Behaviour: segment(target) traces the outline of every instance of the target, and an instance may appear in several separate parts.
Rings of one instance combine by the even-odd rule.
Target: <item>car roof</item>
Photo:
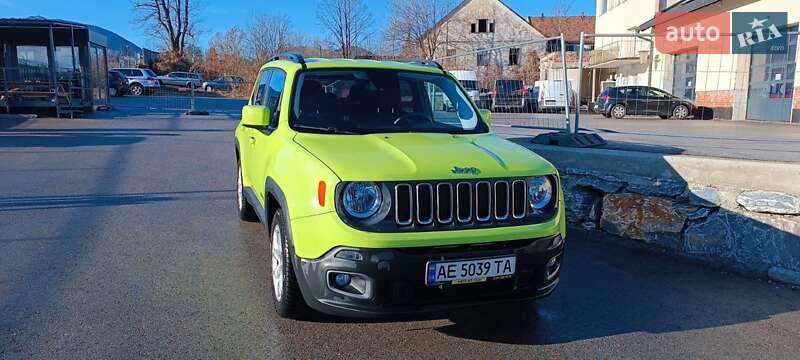
[[[408,71],[423,72],[435,74],[442,74],[443,70],[433,66],[415,64],[393,61],[383,61],[356,59],[337,59],[315,58],[305,59],[307,69],[379,69]],[[275,67],[287,69],[292,68],[302,67],[300,64],[286,60],[276,60],[266,64],[261,68]]]

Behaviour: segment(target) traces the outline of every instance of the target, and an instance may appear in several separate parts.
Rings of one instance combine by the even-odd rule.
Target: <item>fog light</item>
[[[351,281],[351,275],[347,274],[340,273],[335,275],[335,283],[338,287],[343,288],[349,285]]]
[[[552,279],[556,276],[558,275],[558,271],[560,270],[560,260],[558,257],[554,257],[548,261],[546,270],[547,272],[547,278],[548,280]]]

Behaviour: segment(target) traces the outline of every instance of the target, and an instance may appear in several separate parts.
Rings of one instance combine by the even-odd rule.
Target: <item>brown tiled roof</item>
[[[576,43],[580,41],[580,32],[591,34],[595,32],[595,17],[591,16],[530,16],[528,21],[534,28],[547,37],[558,37],[563,32],[566,37],[566,41]],[[594,40],[589,36],[586,41],[591,44]]]

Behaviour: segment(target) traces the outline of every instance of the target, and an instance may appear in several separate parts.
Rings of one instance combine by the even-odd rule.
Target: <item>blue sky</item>
[[[37,15],[49,18],[57,18],[92,24],[111,30],[141,46],[156,48],[157,44],[147,38],[142,30],[132,19],[130,0],[0,0],[0,17],[24,17]],[[311,37],[323,37],[315,18],[315,10],[319,0],[264,0],[260,1],[248,0],[203,0],[201,28],[203,32],[199,42],[203,48],[213,33],[223,31],[235,25],[244,25],[252,15],[262,13],[272,13],[288,15],[293,23]],[[523,16],[550,14],[558,0],[506,0],[505,2]],[[575,15],[585,14],[594,15],[595,0],[574,0],[571,12]],[[375,16],[377,24],[381,24],[385,16],[386,0],[365,0]]]

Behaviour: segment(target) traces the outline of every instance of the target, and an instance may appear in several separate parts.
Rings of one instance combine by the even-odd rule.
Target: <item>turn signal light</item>
[[[323,181],[319,181],[318,186],[318,202],[321,207],[325,207],[326,191],[326,183]]]

